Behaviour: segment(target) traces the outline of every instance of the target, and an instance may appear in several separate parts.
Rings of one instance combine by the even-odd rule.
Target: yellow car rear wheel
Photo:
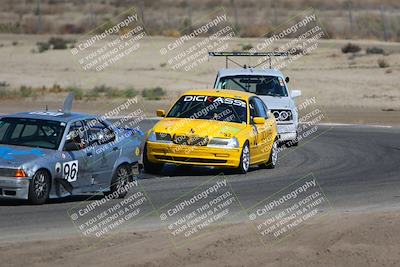
[[[243,146],[241,155],[240,157],[240,161],[239,165],[237,169],[238,172],[244,174],[249,170],[250,164],[250,150],[248,142],[246,142]]]
[[[271,151],[269,158],[267,162],[260,165],[260,167],[265,168],[271,169],[275,168],[278,160],[278,150],[279,152],[278,144],[278,140],[275,140],[272,146]]]

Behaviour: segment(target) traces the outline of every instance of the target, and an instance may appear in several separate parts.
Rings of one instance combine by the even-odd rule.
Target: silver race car
[[[138,162],[141,154],[140,147],[143,133],[137,129],[117,128],[105,119],[89,114],[71,112],[73,95],[71,93],[65,101],[63,109],[56,112],[44,111],[26,112],[3,116],[0,120],[0,198],[28,199],[32,204],[44,204],[48,198],[57,198],[72,195],[100,192],[109,193],[116,197],[122,197],[126,196],[128,184],[138,172]]]

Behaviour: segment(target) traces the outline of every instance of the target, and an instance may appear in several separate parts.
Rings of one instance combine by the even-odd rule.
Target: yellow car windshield
[[[200,119],[224,121],[239,123],[247,123],[247,105],[244,100],[232,98],[214,96],[196,95],[184,95],[175,104],[167,116],[168,117],[183,118]]]

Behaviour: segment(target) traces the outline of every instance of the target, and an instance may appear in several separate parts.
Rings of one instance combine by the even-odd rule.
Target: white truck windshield
[[[251,75],[237,75],[233,76],[226,76],[220,78],[216,87],[218,89],[226,89],[242,91],[253,93],[257,95],[264,95],[285,97],[288,96],[284,81],[281,77],[273,76]]]

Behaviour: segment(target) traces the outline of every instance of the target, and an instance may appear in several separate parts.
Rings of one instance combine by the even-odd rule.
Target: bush
[[[107,86],[103,84],[104,85],[96,86],[92,89],[92,90],[97,93],[101,94],[103,93],[108,94],[106,93],[114,89],[111,89],[113,88]]]
[[[383,59],[378,59],[377,63],[378,61],[378,66],[381,68],[385,68],[390,66],[389,63],[388,63]]]
[[[136,96],[137,94],[138,96],[138,92],[133,88],[128,88],[123,91],[123,96],[126,98],[131,98]]]
[[[64,91],[64,90],[59,84],[55,83],[54,83],[52,87],[49,87],[48,92],[53,93],[60,93]]]
[[[5,81],[0,81],[0,87],[8,87],[9,85],[10,84]]]
[[[41,53],[50,49],[59,50],[66,49],[69,47],[71,47],[72,47],[75,41],[73,40],[68,40],[61,38],[55,37],[51,37],[48,42],[38,42],[37,44],[39,53]],[[69,46],[68,45],[68,44],[72,44]]]
[[[247,51],[253,48],[252,44],[242,44],[241,46],[243,47],[241,48],[243,51]]]
[[[343,53],[356,53],[362,50],[361,49],[358,45],[355,44],[349,43],[347,44],[341,49]]]
[[[53,49],[58,50],[67,49],[68,47],[68,43],[70,43],[71,42],[62,38],[53,37],[49,39],[48,43]]]
[[[38,50],[39,53],[42,53],[50,49],[50,44],[47,42],[37,42]]]
[[[98,98],[99,97],[99,93],[94,91],[95,90],[89,90],[84,94],[84,98],[85,97],[88,99],[94,100]]]
[[[30,97],[35,96],[35,94],[32,88],[30,87],[29,87],[22,85],[19,90],[20,94],[20,96],[25,97]]]
[[[142,97],[148,100],[159,100],[166,94],[165,90],[160,87],[154,87],[156,88],[144,89],[143,89],[142,93]]]
[[[369,47],[366,49],[366,53],[369,54],[385,54],[385,53],[384,49],[377,47]]]
[[[131,88],[128,88],[124,90],[120,90],[116,88],[109,87],[103,84],[104,85],[96,86],[85,94],[85,97],[92,98],[96,98],[102,96],[104,96],[110,98],[124,98],[122,97],[128,98],[136,96],[138,93],[135,89]]]

